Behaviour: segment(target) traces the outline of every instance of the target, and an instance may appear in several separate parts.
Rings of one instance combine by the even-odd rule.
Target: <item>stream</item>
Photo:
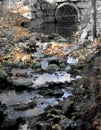
[[[37,27],[33,27],[35,26],[31,27],[31,29],[34,33],[35,32],[43,33],[48,35],[53,33],[65,38],[66,39],[70,41],[73,41],[74,37],[73,38],[74,33],[78,30],[78,23],[71,23],[61,22],[63,23],[60,22],[58,23],[44,23],[41,25]]]
[[[8,122],[16,121],[17,119],[21,118],[25,120],[28,120],[29,118],[38,116],[43,113],[44,113],[46,108],[50,106],[58,105],[60,101],[62,101],[72,95],[72,89],[70,86],[72,81],[73,81],[77,80],[81,78],[78,74],[74,76],[72,76],[72,74],[68,71],[71,71],[71,66],[77,64],[75,60],[76,59],[69,58],[64,61],[60,60],[60,63],[57,63],[59,57],[55,56],[53,56],[45,57],[43,53],[46,48],[47,48],[48,43],[44,42],[46,43],[40,44],[38,41],[37,46],[38,46],[36,52],[34,52],[35,59],[39,59],[35,66],[31,68],[12,68],[9,72],[10,77],[12,80],[14,88],[10,90],[10,89],[0,91],[0,99],[1,107],[6,115],[4,123],[6,127],[8,126]],[[62,53],[66,52],[66,51],[70,52],[76,49],[78,45],[74,45],[69,49],[64,43],[63,48],[64,48]],[[64,69],[62,69],[62,64]],[[61,39],[61,36],[57,36],[60,37]],[[38,72],[36,71],[41,70]]]
[[[79,60],[78,58],[72,57],[71,53],[78,49],[78,44],[68,44],[68,40],[73,40],[73,33],[76,31],[77,27],[73,25],[65,27],[65,24],[56,24],[58,25],[50,24],[46,24],[38,28],[36,33],[35,28],[34,28],[31,35],[32,38],[36,38],[36,42],[29,41],[28,39],[24,41],[25,44],[23,45],[23,41],[18,42],[15,46],[24,50],[25,54],[30,54],[30,58],[31,56],[36,62],[27,67],[27,60],[24,61],[24,65],[19,63],[19,67],[17,63],[13,67],[9,65],[5,67],[5,72],[1,73],[1,77],[6,75],[8,76],[6,80],[1,78],[4,81],[1,81],[0,100],[0,109],[3,113],[1,111],[1,126],[2,130],[9,130],[7,129],[14,130],[62,130],[56,127],[63,127],[63,130],[67,130],[68,129],[73,130],[69,127],[74,127],[78,126],[79,122],[75,122],[75,117],[78,118],[79,113],[76,117],[75,111],[79,111],[78,104],[75,105],[74,102],[80,100],[79,102],[80,104],[82,95],[85,95],[84,101],[86,101],[85,89],[83,88],[84,83],[82,75],[85,76],[81,70],[83,69],[78,66]],[[76,96],[75,95],[74,91],[77,91]],[[86,68],[87,74],[88,74],[87,66]],[[85,84],[89,83],[85,81]],[[82,108],[83,103],[80,107]],[[80,90],[77,89],[80,87]],[[28,46],[28,48],[25,47]]]

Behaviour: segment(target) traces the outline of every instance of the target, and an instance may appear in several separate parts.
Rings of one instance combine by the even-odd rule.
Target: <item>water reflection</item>
[[[75,25],[71,23],[72,24],[68,23],[64,22],[66,23],[57,23],[56,26],[56,33],[63,37],[68,38],[69,37],[70,39],[73,35],[73,33],[77,31],[77,25]]]
[[[58,24],[52,23],[45,23],[38,27],[39,28],[34,28],[33,31],[35,31],[47,34],[55,33],[60,35],[61,36],[65,38],[72,38],[73,37],[73,33],[77,31],[78,26],[76,24],[63,22],[61,23],[56,23]]]

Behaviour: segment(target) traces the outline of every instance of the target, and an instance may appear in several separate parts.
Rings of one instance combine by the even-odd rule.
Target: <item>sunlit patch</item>
[[[16,61],[20,63],[22,62],[25,63],[31,63],[31,64],[35,62],[35,60],[31,59],[30,54],[25,54],[22,50],[18,49],[15,51],[14,49],[9,55],[11,56],[9,57],[8,58],[6,54],[2,59],[1,62],[5,62],[3,61],[7,60],[9,64],[10,62],[11,64],[15,62]]]
[[[20,39],[24,37],[30,37],[30,31],[29,33],[28,29],[26,29],[20,26],[14,26],[13,30],[14,28],[14,38],[15,40],[20,38]]]
[[[52,55],[56,55],[62,57],[68,54],[68,49],[72,47],[73,45],[69,43],[65,44],[67,43],[64,44],[55,42],[52,42],[50,47],[48,49],[44,50],[44,53]]]

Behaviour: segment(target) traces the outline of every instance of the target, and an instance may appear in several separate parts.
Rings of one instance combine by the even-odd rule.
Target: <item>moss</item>
[[[47,71],[54,70],[58,70],[60,68],[55,64],[51,64],[47,67]]]
[[[36,68],[41,68],[41,63],[39,62],[35,62],[37,63],[34,63],[33,67]]]

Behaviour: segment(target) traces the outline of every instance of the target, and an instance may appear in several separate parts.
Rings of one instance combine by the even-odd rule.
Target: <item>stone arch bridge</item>
[[[92,25],[93,25],[93,12],[92,1],[94,0],[21,0],[19,1],[23,1],[24,5],[29,5],[29,6],[31,13],[31,23],[36,26],[39,25],[40,25],[43,23],[62,22],[73,22],[78,23],[82,25],[82,28],[84,28],[86,27],[88,23]],[[101,30],[101,0],[96,0],[96,21],[97,31],[100,32]],[[9,1],[13,2],[18,0],[9,0]],[[4,0],[7,3],[8,0]]]
[[[60,22],[60,21],[65,22],[76,22],[82,25],[82,28],[84,28],[86,27],[88,23],[93,25],[93,19],[92,21],[93,15],[93,13],[92,0],[34,0],[34,3],[33,0],[29,0],[29,3],[33,4],[30,6],[32,17],[32,23],[36,25],[39,25],[43,23]],[[97,0],[96,5],[96,21],[97,31],[100,32],[101,30],[101,0]]]

